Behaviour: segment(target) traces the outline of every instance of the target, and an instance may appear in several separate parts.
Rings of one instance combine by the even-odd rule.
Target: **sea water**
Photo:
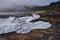
[[[19,17],[18,18],[14,17],[10,17],[6,18],[2,19],[4,18],[0,18],[0,34],[7,33],[11,32],[16,31],[16,33],[22,33],[23,34],[28,33],[32,30],[37,29],[46,29],[51,27],[51,24],[49,22],[39,21],[32,23],[34,22],[30,22],[30,21],[40,18],[40,15],[34,14],[32,14],[32,16]]]

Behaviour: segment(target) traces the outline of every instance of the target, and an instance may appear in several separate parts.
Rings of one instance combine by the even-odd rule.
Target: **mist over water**
[[[44,0],[0,0],[0,11],[8,11],[8,10],[12,10],[13,11],[13,10],[18,10],[19,11],[20,10],[20,11],[25,9],[25,6],[28,6],[28,7],[33,7],[33,6],[44,6],[44,5],[49,5],[51,2],[55,2],[59,0],[46,0],[44,1]],[[22,9],[20,10],[20,9]]]

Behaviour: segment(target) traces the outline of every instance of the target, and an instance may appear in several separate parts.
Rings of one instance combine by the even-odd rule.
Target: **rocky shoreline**
[[[38,29],[30,31],[30,33],[24,34],[18,34],[14,32],[6,34],[1,34],[0,37],[1,40],[60,40],[59,36],[60,38],[60,20],[57,15],[54,19],[54,17],[41,17],[40,21],[41,20],[46,21],[51,21],[49,22],[53,25],[49,28],[47,29]],[[38,20],[37,19],[37,21],[38,21]]]

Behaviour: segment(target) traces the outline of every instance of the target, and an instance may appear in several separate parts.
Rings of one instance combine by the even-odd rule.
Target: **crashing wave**
[[[11,17],[4,19],[0,18],[0,34],[4,33],[8,33],[11,32],[16,31],[16,33],[22,33],[23,34],[28,33],[32,30],[37,29],[46,29],[50,27],[52,25],[48,22],[45,22],[41,21],[35,22],[33,23],[29,21],[40,18],[40,15],[33,14],[32,16],[20,17],[19,18]]]

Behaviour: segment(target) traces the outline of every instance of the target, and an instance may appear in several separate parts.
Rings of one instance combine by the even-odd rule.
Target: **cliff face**
[[[52,13],[59,14],[60,14],[60,1],[57,2],[53,3],[52,2],[49,6],[49,8],[50,8]]]
[[[56,2],[54,2],[46,6],[38,6],[30,8],[29,10],[34,11],[49,11],[53,13],[60,14],[60,1]]]
[[[60,8],[60,1],[56,2],[54,2],[49,5],[50,8],[58,8],[56,7]]]

